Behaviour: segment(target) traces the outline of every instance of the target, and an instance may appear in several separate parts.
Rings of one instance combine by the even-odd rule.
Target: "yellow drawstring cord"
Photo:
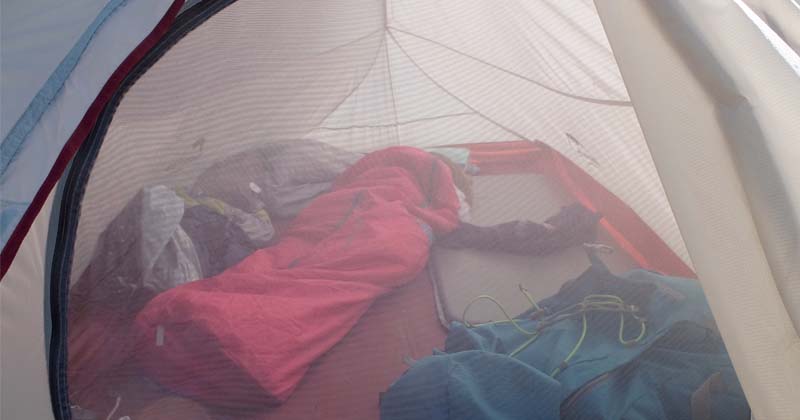
[[[510,353],[508,357],[514,357],[534,342],[539,336],[540,331],[549,326],[578,315],[582,315],[582,332],[577,342],[564,360],[551,373],[552,378],[563,370],[580,349],[586,337],[588,330],[587,312],[618,312],[620,316],[620,323],[618,339],[621,344],[627,346],[639,343],[646,334],[646,320],[637,315],[638,309],[635,305],[626,305],[623,299],[615,295],[597,294],[595,295],[588,295],[580,302],[548,316],[540,321],[534,331],[529,331],[525,329],[510,315],[499,301],[490,295],[481,295],[473,299],[465,308],[462,315],[462,319],[466,328],[472,328],[483,325],[494,325],[504,323],[509,323],[522,334],[530,337]],[[493,321],[480,324],[473,324],[468,321],[467,314],[472,305],[479,300],[489,300],[497,306],[506,318],[505,320]],[[630,313],[632,317],[640,322],[640,333],[636,338],[629,340],[624,337],[625,313]],[[543,312],[542,308],[538,305],[528,291],[520,284],[519,289],[524,294],[537,314]]]
[[[582,331],[580,337],[578,341],[567,356],[558,367],[557,366],[549,376],[554,377],[561,371],[561,369],[567,366],[569,362],[575,355],[579,349],[582,345],[587,333],[588,327],[588,323],[585,311],[582,315]]]
[[[462,315],[462,319],[466,327],[471,328],[483,325],[504,323],[509,322],[520,332],[525,335],[532,335],[538,333],[535,331],[528,331],[521,327],[517,321],[512,317],[508,313],[499,301],[498,301],[493,297],[489,295],[480,295],[473,299],[465,308]],[[473,324],[468,321],[466,317],[467,313],[473,304],[481,300],[488,300],[494,303],[501,311],[506,316],[506,320],[487,322],[489,323]]]
[[[536,303],[534,299],[526,288],[521,284],[518,285],[520,291],[522,292],[530,303],[533,308],[538,312],[542,311],[541,310],[540,306]]]
[[[646,322],[641,318],[635,315],[633,315],[636,319],[640,321],[640,331],[639,335],[635,338],[631,340],[625,340],[623,336],[624,328],[624,313],[620,311],[620,317],[619,340],[623,345],[628,346],[638,343],[642,340],[646,333]]]

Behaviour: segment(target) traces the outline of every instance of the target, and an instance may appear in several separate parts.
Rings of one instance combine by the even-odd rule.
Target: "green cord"
[[[642,319],[634,315],[640,322],[640,331],[639,335],[635,338],[631,340],[627,340],[623,338],[624,326],[624,313],[620,311],[620,317],[619,340],[622,345],[629,346],[638,343],[643,338],[646,333],[646,322]]]
[[[513,358],[514,357],[520,352],[526,348],[536,340],[539,336],[538,332],[523,343],[508,355],[508,356]]]
[[[541,310],[539,306],[535,301],[527,289],[521,284],[518,285],[520,291],[522,292],[530,303],[533,308],[538,312],[542,311]]]
[[[538,333],[538,331],[528,331],[521,327],[517,321],[512,317],[508,313],[499,301],[497,301],[494,297],[487,295],[480,295],[473,299],[465,308],[462,315],[462,319],[465,325],[469,328],[471,328],[482,325],[494,324],[506,322],[510,322],[518,331],[525,335],[533,335]],[[493,302],[501,311],[507,319],[503,321],[494,321],[489,323],[477,324],[473,324],[468,321],[466,316],[468,311],[474,303],[480,300],[485,300],[483,299]]]
[[[635,305],[626,305],[621,297],[614,295],[596,294],[598,295],[588,295],[579,303],[572,305],[546,317],[541,320],[534,331],[529,331],[525,329],[509,314],[498,300],[489,295],[480,295],[469,302],[462,314],[462,320],[467,328],[472,328],[483,325],[494,325],[504,323],[510,323],[513,327],[524,335],[531,336],[524,342],[510,353],[508,357],[514,357],[538,339],[542,330],[547,327],[578,315],[582,315],[582,332],[575,345],[563,361],[553,371],[550,376],[554,377],[564,369],[582,346],[588,332],[588,323],[587,312],[616,312],[620,314],[620,322],[618,340],[623,346],[629,346],[640,342],[646,334],[646,320],[637,315],[638,309]],[[507,319],[479,324],[471,324],[467,319],[467,313],[474,303],[480,300],[488,300],[494,303]],[[629,340],[624,338],[625,314],[630,313],[632,317],[640,322],[640,333],[636,338]],[[526,297],[537,314],[543,312],[542,308],[538,305],[528,291],[520,284],[519,289]]]
[[[567,366],[569,362],[575,355],[579,349],[582,345],[587,333],[588,327],[588,323],[585,311],[582,315],[582,331],[579,340],[567,356],[562,362],[559,366],[554,369],[550,376],[555,377],[561,370]]]

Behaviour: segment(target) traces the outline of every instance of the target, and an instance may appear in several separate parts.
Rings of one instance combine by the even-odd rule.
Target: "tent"
[[[68,418],[70,406],[66,392],[67,295],[90,265],[105,230],[138,192],[151,185],[188,186],[217,161],[272,143],[310,139],[359,155],[393,146],[466,147],[490,163],[497,154],[525,155],[534,144],[571,168],[578,197],[592,189],[619,202],[604,224],[619,248],[629,249],[640,266],[698,277],[756,419],[792,419],[800,412],[800,205],[800,148],[795,140],[800,136],[800,7],[795,0],[701,0],[437,1],[398,0],[276,1],[245,0],[165,1],[151,0],[11,1],[0,4],[2,101],[0,157],[0,266],[0,418]],[[599,203],[591,193],[584,202]]]

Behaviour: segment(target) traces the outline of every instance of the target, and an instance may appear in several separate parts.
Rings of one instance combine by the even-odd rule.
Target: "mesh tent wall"
[[[790,139],[800,137],[800,67],[796,49],[799,8],[792,0],[760,1],[750,6],[740,1],[603,1],[538,2],[420,1],[261,2],[241,0],[225,7],[177,42],[127,91],[110,124],[86,188],[72,261],[72,280],[76,280],[90,258],[99,233],[138,189],[155,181],[178,185],[192,180],[215,159],[239,152],[266,140],[312,138],[360,153],[391,145],[440,146],[478,141],[539,140],[559,151],[627,203],[698,276],[709,299],[756,418],[789,419],[800,411],[796,397],[800,384],[800,242],[800,173],[795,165],[800,149]],[[54,234],[49,214],[59,208],[59,199],[45,200],[121,78],[166,32],[183,4],[156,1],[86,2],[59,9],[44,5],[3,4],[2,234],[5,277],[0,284],[2,338],[0,396],[2,418],[44,418],[52,414],[45,375],[47,330],[41,307],[19,302],[41,302],[49,276],[46,242]],[[22,41],[36,39],[44,49]]]

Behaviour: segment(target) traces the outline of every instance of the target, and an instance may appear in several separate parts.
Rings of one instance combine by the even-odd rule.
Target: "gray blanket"
[[[218,162],[203,172],[192,187],[192,193],[198,196],[208,196],[220,199],[251,214],[263,209],[272,217],[283,218],[292,218],[314,198],[330,189],[332,181],[348,167],[357,161],[362,155],[350,152],[313,140],[294,140],[266,144],[262,147],[237,154]]]

